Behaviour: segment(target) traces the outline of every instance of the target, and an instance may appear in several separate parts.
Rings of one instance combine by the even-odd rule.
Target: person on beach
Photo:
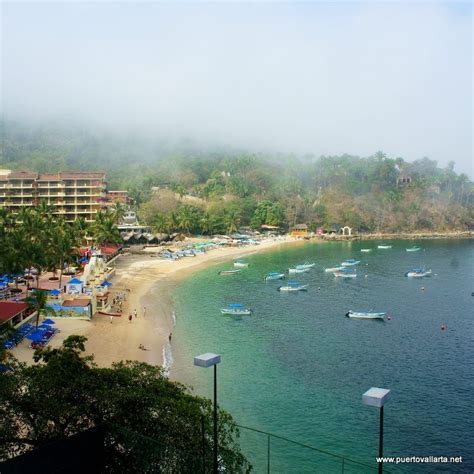
[[[128,320],[129,318],[129,322],[132,322],[133,317],[132,314],[130,314]]]
[[[146,313],[146,308],[144,305],[143,310],[143,317],[145,317]]]
[[[133,314],[136,319],[137,317],[137,311],[138,310],[134,309]]]
[[[114,318],[111,314],[110,318],[110,322],[112,325],[113,321],[113,317]]]
[[[171,342],[172,337],[172,333],[170,333],[169,336],[169,342]]]

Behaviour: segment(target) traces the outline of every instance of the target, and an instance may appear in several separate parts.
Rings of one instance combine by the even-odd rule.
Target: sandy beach
[[[50,341],[50,347],[58,347],[66,337],[73,334],[87,336],[86,354],[93,355],[98,366],[110,366],[113,362],[123,360],[137,360],[156,365],[164,365],[164,349],[169,342],[169,337],[173,330],[173,309],[170,295],[177,284],[191,273],[212,265],[253,254],[271,250],[281,246],[303,244],[304,241],[288,237],[284,239],[273,239],[263,240],[258,246],[232,247],[216,248],[205,254],[189,258],[183,258],[177,261],[166,261],[146,255],[123,254],[115,262],[116,272],[111,281],[113,285],[111,289],[112,296],[121,292],[126,294],[122,316],[113,318],[112,322],[107,315],[96,314],[90,321],[55,318],[56,326],[61,332]],[[28,341],[24,340],[13,350],[13,354],[20,360],[31,363],[33,351],[28,345]],[[147,305],[147,296],[152,288],[154,292],[153,305]],[[129,320],[129,315],[137,311],[137,316]],[[157,248],[149,248],[150,253],[155,253]]]

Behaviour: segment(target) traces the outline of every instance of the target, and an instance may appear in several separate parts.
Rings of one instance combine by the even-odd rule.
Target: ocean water
[[[474,327],[473,296],[474,242],[434,240],[418,242],[423,250],[413,253],[404,251],[415,242],[392,241],[393,249],[377,249],[377,242],[345,242],[309,243],[249,257],[250,267],[233,276],[218,276],[217,271],[232,267],[232,261],[205,269],[180,284],[173,294],[177,322],[173,333],[171,377],[193,386],[195,393],[211,398],[213,370],[193,367],[193,356],[207,351],[222,354],[222,362],[218,367],[218,396],[220,406],[232,413],[237,423],[271,433],[374,466],[378,448],[379,413],[377,408],[365,406],[361,400],[362,393],[372,386],[392,389],[392,398],[385,406],[384,455],[391,456],[463,456],[463,464],[413,464],[385,465],[388,472],[474,472]],[[270,446],[270,472],[287,473],[342,472],[341,459],[272,438]],[[264,283],[263,278],[268,271],[281,271],[305,261],[317,262],[314,269],[295,278],[310,285],[307,292],[287,294],[278,292],[279,281]],[[241,429],[241,446],[257,472],[267,472],[267,437]],[[340,280],[323,271],[351,257],[361,259],[356,279]],[[351,320],[344,315],[349,310],[368,310],[387,311],[391,319],[384,322]],[[229,303],[242,303],[254,309],[254,315],[238,319],[222,315],[218,309]],[[418,265],[433,269],[432,278],[412,279],[404,277],[404,272]],[[345,461],[344,472],[373,472],[368,468]],[[361,253],[360,248],[374,248],[371,253]]]

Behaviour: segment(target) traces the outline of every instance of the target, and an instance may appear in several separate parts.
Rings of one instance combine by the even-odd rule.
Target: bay
[[[232,413],[237,423],[271,433],[346,457],[344,472],[372,472],[368,468],[351,463],[350,459],[374,466],[378,448],[379,412],[362,404],[362,393],[372,386],[390,388],[393,397],[385,407],[384,455],[391,456],[463,456],[463,464],[390,464],[385,467],[390,472],[471,472],[474,468],[472,389],[474,385],[474,357],[473,290],[474,244],[470,241],[431,240],[418,242],[422,251],[411,253],[404,250],[414,245],[413,241],[380,242],[392,249],[377,249],[377,241],[310,243],[255,255],[246,259],[251,265],[237,275],[219,276],[217,271],[232,268],[232,261],[198,272],[180,284],[173,294],[177,323],[173,336],[173,378],[193,386],[195,393],[212,398],[213,371],[193,367],[193,356],[207,351],[222,354],[222,362],[218,367],[218,394],[220,406]],[[272,438],[270,446],[271,471],[284,473],[341,472],[342,459]],[[307,292],[287,294],[276,291],[281,282],[263,282],[264,275],[271,271],[282,271],[306,261],[317,262],[312,270],[295,278],[310,285]],[[267,472],[267,436],[241,429],[241,446],[257,472]],[[355,279],[342,280],[324,272],[324,268],[337,266],[347,258],[361,259]],[[391,319],[384,322],[350,320],[344,316],[349,309],[362,311],[372,309],[387,312]],[[221,315],[219,309],[230,303],[242,303],[254,309],[253,316],[237,319]],[[403,275],[407,271],[421,265],[433,270],[432,278],[410,279]],[[373,248],[371,253],[361,253],[360,248]]]

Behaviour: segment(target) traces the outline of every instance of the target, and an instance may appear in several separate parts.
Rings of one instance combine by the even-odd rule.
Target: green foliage
[[[82,336],[69,336],[61,347],[40,349],[35,352],[36,365],[27,366],[10,357],[4,361],[11,369],[2,375],[0,387],[0,460],[19,454],[54,440],[62,439],[89,428],[100,425],[106,427],[106,472],[116,473],[131,472],[200,472],[203,452],[209,472],[212,465],[212,407],[209,400],[191,395],[185,386],[168,380],[163,374],[162,369],[145,363],[128,361],[116,363],[111,368],[98,368],[90,357],[83,357],[81,353],[85,347],[86,338]],[[220,409],[218,430],[220,469],[234,473],[250,472],[250,467],[236,443],[238,431],[230,415]]]

